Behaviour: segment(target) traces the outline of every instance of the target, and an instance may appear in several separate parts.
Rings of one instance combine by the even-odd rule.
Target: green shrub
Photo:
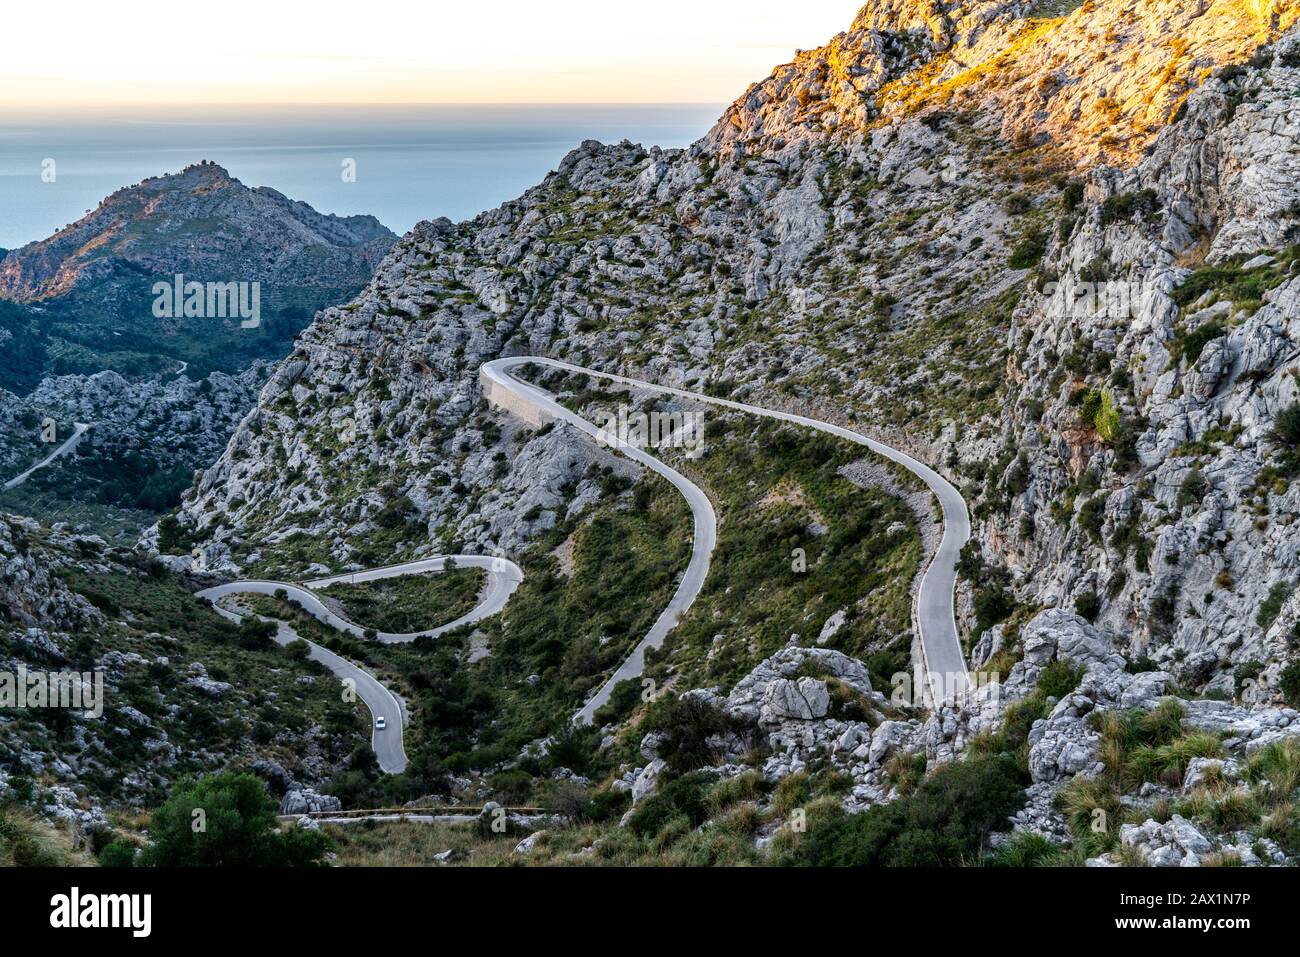
[[[1204,267],[1195,271],[1173,292],[1172,297],[1180,307],[1185,307],[1198,300],[1207,292],[1214,291],[1241,308],[1257,308],[1266,292],[1287,279],[1289,266],[1295,255],[1295,246],[1278,254],[1278,262],[1245,270],[1240,264],[1230,263]]]
[[[170,798],[153,815],[149,831],[153,842],[138,855],[142,866],[317,866],[332,843],[326,834],[294,827],[284,832],[278,831],[277,806],[260,780],[248,773],[230,772],[197,780],[178,782]]]
[[[1068,211],[1074,211],[1080,204],[1083,201],[1085,190],[1084,184],[1077,180],[1072,180],[1067,183],[1062,191],[1062,197],[1064,208]]]
[[[532,801],[534,789],[537,779],[527,771],[517,769],[504,771],[488,776],[487,783],[491,789],[493,800],[507,807],[517,807],[527,805]]]
[[[1022,868],[1055,865],[1063,855],[1063,849],[1047,838],[1035,833],[1022,831],[1016,833],[999,847],[987,860],[989,867]]]
[[[1199,359],[1210,342],[1227,335],[1227,326],[1220,320],[1205,323],[1189,333],[1176,339],[1173,344],[1172,353],[1175,360],[1185,359],[1189,365],[1194,365]]]
[[[1101,599],[1095,591],[1090,591],[1080,595],[1075,601],[1075,612],[1091,623],[1095,622],[1101,610]]]
[[[1027,269],[1032,268],[1040,262],[1046,250],[1047,238],[1046,234],[1040,230],[1035,229],[1025,234],[1013,248],[1008,261],[1009,267],[1013,269]]]
[[[1104,522],[1105,496],[1093,496],[1079,509],[1078,516],[1079,525],[1093,541],[1100,542]]]
[[[636,708],[641,703],[642,685],[640,679],[629,679],[619,682],[613,687],[609,700],[593,714],[593,723],[597,728],[613,723],[622,723]]]
[[[793,846],[781,863],[799,866],[830,867],[900,867],[955,866],[974,863],[986,852],[989,834],[1006,828],[1008,817],[1023,805],[1027,776],[1009,755],[976,757],[941,767],[912,794],[887,805],[874,807],[853,816],[839,810],[810,825],[808,833]]]
[[[1111,394],[1105,390],[1091,390],[1083,396],[1081,411],[1082,418],[1094,427],[1102,439],[1107,442],[1112,442],[1119,433],[1121,420],[1119,411]]]
[[[1280,614],[1283,606],[1291,596],[1293,589],[1288,582],[1278,582],[1273,585],[1269,593],[1259,608],[1256,619],[1256,624],[1264,631],[1268,631],[1276,621]]]
[[[1083,675],[1083,669],[1063,660],[1059,659],[1048,664],[1042,669],[1037,686],[1037,692],[1045,697],[1060,699],[1076,690]]]
[[[1184,479],[1180,486],[1176,500],[1177,508],[1182,509],[1200,502],[1209,488],[1208,481],[1199,469],[1192,469]]]
[[[698,826],[708,819],[709,811],[706,796],[711,786],[717,782],[715,776],[702,772],[696,772],[661,784],[658,791],[644,799],[628,823],[629,828],[640,837],[650,837],[659,833],[665,826],[678,817],[685,817],[692,827]]]
[[[1293,662],[1280,673],[1279,680],[1279,688],[1287,705],[1294,709],[1300,709],[1300,659]]]
[[[583,776],[592,771],[599,742],[599,730],[597,726],[583,726],[567,725],[552,736],[546,757],[546,764],[551,769],[566,768]]]
[[[1272,433],[1275,440],[1292,448],[1300,446],[1300,403],[1294,403],[1280,411],[1276,417]]]
[[[630,792],[626,791],[617,792],[605,790],[592,793],[580,810],[579,819],[581,823],[602,823],[618,819],[626,811],[631,800]]]
[[[138,848],[129,841],[117,840],[105,846],[98,856],[98,860],[101,867],[133,867]]]
[[[1283,448],[1283,467],[1290,473],[1300,472],[1300,403],[1295,403],[1278,412],[1271,435],[1271,438]]]
[[[164,554],[181,554],[188,553],[195,543],[192,536],[181,524],[175,515],[168,515],[159,521],[159,536],[158,547],[160,552]]]
[[[663,739],[658,752],[673,773],[684,774],[711,763],[714,756],[713,749],[707,744],[709,737],[733,731],[733,722],[715,705],[698,697],[682,698],[670,696],[659,701],[647,721],[647,726],[662,733]]]
[[[1123,220],[1130,220],[1135,216],[1140,216],[1149,221],[1158,207],[1158,196],[1153,189],[1145,189],[1137,192],[1117,194],[1106,199],[1103,204],[1101,214],[1101,224],[1105,226]]]
[[[409,517],[415,510],[414,502],[408,496],[401,496],[389,502],[377,515],[375,521],[381,528],[394,529],[404,527]]]
[[[976,616],[976,630],[981,633],[991,627],[1008,619],[1015,610],[1016,604],[1014,597],[1009,590],[999,585],[995,585],[978,591],[974,604]]]

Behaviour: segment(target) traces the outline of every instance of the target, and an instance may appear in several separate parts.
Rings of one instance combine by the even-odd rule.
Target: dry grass
[[[72,837],[66,829],[56,826],[26,809],[12,806],[0,806],[0,867],[71,867],[90,866],[93,862],[86,850],[76,848]]]
[[[440,866],[434,856],[448,850],[464,852],[469,856],[459,864],[478,866],[499,866],[509,858],[520,838],[506,837],[485,840],[470,826],[460,825],[394,822],[390,823],[327,826],[323,829],[335,839],[337,847],[335,865],[353,867],[423,867]]]

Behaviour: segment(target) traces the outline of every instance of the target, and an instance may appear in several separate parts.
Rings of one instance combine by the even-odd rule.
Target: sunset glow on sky
[[[655,5],[596,0],[482,0],[476,3],[333,0],[280,5],[242,0],[216,5],[143,0],[125,14],[110,3],[79,1],[57,5],[9,4],[0,43],[0,109],[19,110],[71,105],[150,103],[392,103],[727,102],[793,55],[795,48],[818,46],[849,26],[860,4],[855,0],[663,0]]]

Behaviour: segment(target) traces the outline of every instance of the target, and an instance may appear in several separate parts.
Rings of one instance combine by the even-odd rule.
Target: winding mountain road
[[[477,606],[470,613],[446,625],[423,632],[406,635],[380,633],[376,638],[386,644],[409,643],[421,637],[437,637],[500,613],[524,578],[518,565],[500,557],[454,556],[436,558],[309,581],[301,585],[264,581],[233,582],[198,592],[197,597],[211,601],[217,613],[238,624],[245,616],[219,605],[220,598],[248,594],[272,595],[282,590],[314,617],[333,628],[363,638],[366,630],[335,614],[313,593],[339,583],[351,584],[446,571],[450,560],[456,568],[475,567],[488,571],[487,584]],[[409,764],[404,749],[404,732],[407,716],[403,701],[362,667],[319,645],[305,640],[286,622],[262,618],[277,625],[276,642],[283,645],[303,639],[310,648],[309,657],[325,666],[340,679],[349,682],[371,713],[372,743],[380,768],[387,774],[400,774]],[[387,726],[378,730],[373,718],[385,717]]]
[[[328,626],[360,638],[365,638],[368,630],[351,622],[332,611],[315,593],[336,584],[355,584],[445,571],[448,557],[439,557],[410,563],[309,581],[301,585],[272,581],[240,581],[214,587],[199,594],[214,600],[233,594],[253,594],[272,595],[282,590],[315,618]],[[502,558],[487,556],[452,556],[456,568],[479,567],[488,573],[486,588],[477,606],[466,615],[448,624],[429,630],[407,634],[378,632],[375,639],[384,644],[406,644],[421,638],[436,638],[493,616],[502,611],[523,579],[523,571],[514,563]]]
[[[914,607],[922,658],[920,677],[932,702],[946,702],[969,689],[969,676],[955,620],[956,564],[971,531],[967,506],[957,489],[937,472],[907,454],[851,430],[811,418],[645,382],[544,357],[522,356],[492,360],[480,368],[480,384],[487,403],[539,427],[561,421],[669,480],[685,497],[693,516],[692,555],[676,592],[645,638],[575,716],[575,723],[591,725],[596,711],[608,701],[616,684],[643,676],[647,650],[660,647],[702,590],[717,541],[717,516],[705,492],[682,474],[637,446],[624,442],[561,405],[550,393],[513,375],[516,369],[529,365],[544,366],[618,383],[637,390],[673,396],[814,429],[864,447],[908,469],[925,483],[939,502],[944,515],[944,535],[923,576]],[[318,579],[300,584],[266,581],[233,582],[198,593],[214,603],[229,595],[286,593],[314,617],[333,628],[363,638],[366,630],[334,613],[315,593],[338,583],[357,583],[446,570],[448,559],[443,557]],[[385,773],[400,773],[408,765],[402,742],[406,716],[401,700],[366,671],[310,641],[311,656],[341,678],[351,681],[373,715],[388,717],[388,728],[373,731],[373,746]],[[453,556],[456,566],[484,568],[490,577],[479,605],[469,614],[448,625],[411,635],[379,633],[376,639],[387,644],[408,643],[422,637],[438,637],[501,612],[523,579],[523,569],[502,557]],[[286,644],[300,638],[288,624],[277,622],[279,643]],[[235,622],[242,616],[218,605],[217,611]]]
[[[924,575],[916,598],[915,611],[923,658],[922,674],[934,702],[950,701],[970,688],[969,676],[955,620],[956,565],[962,548],[970,536],[969,512],[959,491],[937,472],[907,454],[851,430],[811,418],[658,385],[610,373],[600,372],[546,357],[520,356],[490,361],[480,369],[480,383],[488,403],[541,426],[552,421],[563,421],[663,475],[685,495],[695,518],[695,538],[692,559],[670,606],[632,655],[577,715],[578,722],[590,723],[595,710],[607,701],[615,683],[643,674],[645,650],[659,646],[702,588],[716,538],[716,517],[704,493],[689,480],[640,449],[621,442],[559,404],[551,394],[514,376],[515,370],[528,365],[544,366],[623,384],[634,389],[668,395],[811,428],[864,447],[899,464],[918,476],[938,499],[944,515],[944,536]]]
[[[407,716],[404,703],[375,677],[358,665],[321,646],[302,638],[290,625],[282,621],[254,616],[263,621],[268,621],[276,625],[277,633],[273,640],[283,646],[302,639],[309,647],[309,658],[322,664],[341,680],[349,684],[371,713],[372,746],[381,770],[387,774],[399,774],[407,768],[408,761],[404,748],[404,732]],[[237,624],[248,617],[216,604],[213,598],[215,612]],[[376,727],[374,718],[386,717],[387,726],[382,730]],[[198,597],[213,597],[206,592],[199,592]]]
[[[7,491],[22,485],[37,471],[46,467],[53,462],[71,452],[79,443],[82,437],[91,426],[84,423],[74,423],[74,430],[73,435],[51,452],[48,456],[19,475],[3,484],[2,489]]]

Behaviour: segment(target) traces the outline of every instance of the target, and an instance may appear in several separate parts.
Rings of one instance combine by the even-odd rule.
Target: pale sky
[[[277,5],[271,0],[227,0],[219,5],[171,0],[73,0],[56,4],[6,3],[0,40],[0,107],[19,110],[64,105],[155,103],[346,103],[729,102],[800,48],[816,47],[849,27],[863,0],[659,0],[650,4],[618,0],[425,0],[308,0]]]

